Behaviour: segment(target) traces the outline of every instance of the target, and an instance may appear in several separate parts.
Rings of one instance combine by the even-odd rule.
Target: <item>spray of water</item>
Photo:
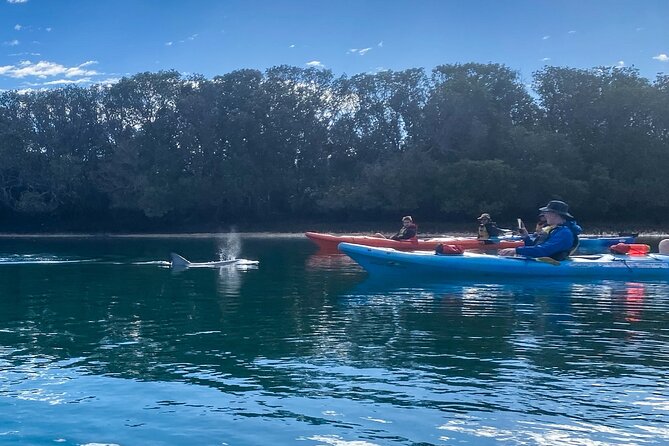
[[[241,238],[233,227],[226,236],[221,237],[218,242],[218,252],[220,260],[230,260],[239,258],[241,251]]]

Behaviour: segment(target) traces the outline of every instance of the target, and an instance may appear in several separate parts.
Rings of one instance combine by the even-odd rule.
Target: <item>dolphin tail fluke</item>
[[[170,253],[170,258],[171,266],[174,267],[187,267],[191,262],[188,261],[188,260],[181,256],[175,253]]]

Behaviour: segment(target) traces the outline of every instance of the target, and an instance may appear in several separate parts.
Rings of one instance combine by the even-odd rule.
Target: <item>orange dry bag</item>
[[[618,244],[611,246],[610,249],[611,252],[617,254],[638,255],[647,255],[650,251],[650,246],[646,244],[632,244],[618,243]]]

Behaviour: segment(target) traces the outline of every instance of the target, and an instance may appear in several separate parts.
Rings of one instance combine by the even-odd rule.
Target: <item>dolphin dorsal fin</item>
[[[170,256],[171,266],[176,267],[184,267],[188,266],[191,262],[188,261],[188,260],[181,256],[175,253],[170,253]]]

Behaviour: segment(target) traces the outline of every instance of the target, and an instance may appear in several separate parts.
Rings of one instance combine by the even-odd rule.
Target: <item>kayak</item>
[[[367,246],[391,248],[403,251],[434,251],[439,244],[453,245],[466,250],[493,250],[523,246],[522,240],[517,236],[503,237],[484,241],[471,237],[440,237],[424,239],[413,239],[398,241],[379,237],[348,235],[339,235],[311,232],[306,232],[305,235],[322,249],[332,251],[337,249],[338,244],[343,242]],[[579,236],[579,245],[576,254],[592,254],[604,252],[611,246],[620,243],[632,243],[637,236],[631,234],[616,236]]]
[[[337,248],[349,256],[372,275],[385,275],[389,277],[404,275],[408,277],[423,276],[459,278],[465,276],[544,277],[581,277],[615,279],[669,278],[669,255],[663,254],[632,255],[616,254],[606,254],[583,256],[573,256],[566,260],[559,262],[549,258],[509,257],[468,252],[457,255],[441,255],[424,251],[403,252],[387,248],[378,248],[346,243],[341,243]]]
[[[597,236],[591,235],[579,236],[579,245],[575,253],[580,255],[589,254],[597,254],[606,252],[610,247],[619,243],[628,244],[634,243],[638,234],[622,234],[618,236]]]
[[[310,232],[306,232],[305,235],[322,249],[327,250],[336,250],[338,245],[343,242],[367,246],[391,248],[404,251],[434,251],[438,245],[443,244],[455,245],[463,249],[479,249],[492,250],[522,246],[523,242],[518,239],[498,239],[485,241],[470,237],[454,238],[438,238],[420,239],[414,238],[407,240],[394,240],[385,238],[369,236],[343,235],[339,235]]]

